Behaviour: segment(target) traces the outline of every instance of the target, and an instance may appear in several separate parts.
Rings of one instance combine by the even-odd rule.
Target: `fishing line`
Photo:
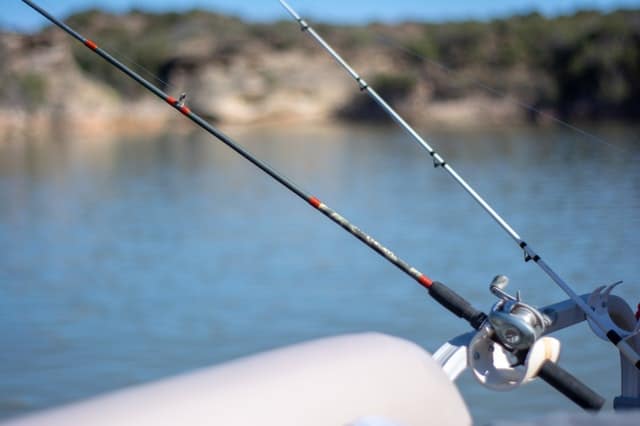
[[[179,94],[181,91],[178,87],[163,79],[156,73],[148,69],[133,59],[125,55],[114,48],[110,45],[105,43],[101,43],[101,45],[105,46],[111,51],[115,53],[120,57],[124,58],[130,65],[133,64],[137,68],[142,71],[143,74],[145,74],[152,79],[161,84],[165,88],[172,89]]]
[[[101,45],[106,47],[108,50],[113,52],[118,55],[118,57],[125,60],[121,62],[129,63],[128,64],[131,68],[135,68],[143,74],[159,83],[166,89],[171,89],[176,93],[181,93],[182,91],[178,87],[163,79],[156,73],[150,70],[130,57],[126,55],[117,49],[111,44],[101,42]]]
[[[596,135],[572,124],[534,106],[518,99],[508,97],[509,93],[501,91],[478,80],[466,77],[468,82],[488,92],[501,98],[507,102],[540,116],[550,120],[575,132],[598,144],[616,149],[623,153],[628,152],[627,150]],[[398,41],[392,38],[379,33],[374,32],[379,40],[388,46],[399,50],[422,61],[437,67],[449,74],[454,74],[457,72],[446,65],[417,52],[402,44]]]
[[[119,57],[121,61],[126,63],[132,68],[136,68],[140,73],[145,75],[151,79],[161,84],[162,87],[171,89],[177,93],[181,93],[180,88],[163,79],[155,72],[150,70],[143,65],[138,62],[115,47],[113,44],[101,42],[101,46],[105,47],[110,51],[115,53]]]
[[[344,68],[347,72],[357,83],[361,91],[366,93],[407,133],[411,136],[416,143],[426,150],[432,159],[434,167],[443,169],[463,188],[516,243],[523,252],[525,262],[533,261],[556,285],[562,289],[587,317],[592,320],[603,333],[634,366],[640,370],[640,356],[628,342],[614,330],[604,325],[591,308],[572,288],[567,282],[563,280],[505,220],[492,208],[490,204],[475,191],[427,142],[332,48],[286,1],[279,0],[281,4],[300,26],[301,31],[308,34],[329,53],[336,62]]]

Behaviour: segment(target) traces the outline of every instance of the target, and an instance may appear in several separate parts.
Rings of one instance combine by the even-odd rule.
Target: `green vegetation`
[[[393,104],[409,95],[417,83],[417,78],[410,74],[397,73],[395,74],[379,74],[374,76],[369,83],[374,87],[379,94],[389,102]],[[360,95],[354,97],[352,101],[339,112],[340,116],[353,120],[362,121],[388,121],[389,117],[382,109],[378,107],[370,97]]]
[[[299,40],[300,36],[296,31],[292,31],[291,22],[287,21],[282,21],[272,24],[256,24],[250,25],[249,29],[251,37],[262,41],[275,50],[284,50],[292,48],[296,46]]]
[[[190,52],[183,45],[193,41],[201,41],[207,48],[205,56],[213,58],[239,52],[242,48],[242,41],[251,39],[251,28],[238,19],[199,10],[193,10],[182,14],[177,13],[155,14],[139,11],[132,11],[129,15],[119,16],[94,11],[90,11],[70,17],[67,21],[74,27],[100,41],[100,45],[149,79],[156,77],[166,81],[168,71],[167,66],[183,55],[189,56]],[[136,97],[144,93],[144,89],[131,80],[124,78],[119,71],[98,57],[88,54],[85,47],[76,43],[73,46],[74,58],[82,70],[94,78],[105,81],[126,97]]]
[[[377,74],[372,80],[372,85],[376,87],[376,89],[383,97],[391,99],[396,98],[401,98],[407,96],[415,86],[417,82],[416,78],[413,75],[397,73],[399,74]]]
[[[574,111],[579,114],[595,118],[608,115],[638,117],[640,110],[640,13],[628,12],[618,12],[599,20],[596,14],[584,15],[585,25],[580,28],[573,26],[578,35],[567,36],[554,45],[547,63],[548,68],[557,88],[557,97],[550,102],[561,112],[567,115]]]
[[[363,27],[313,24],[345,58],[381,58],[394,65],[393,72],[368,78],[377,90],[393,101],[409,97],[418,87],[427,88],[433,99],[453,99],[481,93],[487,97],[507,93],[537,107],[553,111],[565,118],[613,118],[636,119],[640,118],[640,10],[621,10],[605,14],[589,11],[551,19],[536,13],[485,22],[422,23],[415,22],[393,25],[375,23]],[[293,22],[283,21],[271,24],[245,23],[236,18],[198,10],[158,15],[136,10],[122,17],[91,10],[68,18],[70,25],[98,40],[102,46],[149,78],[151,73],[167,81],[178,67],[192,73],[201,63],[225,64],[238,55],[251,59],[253,55],[299,48],[309,55],[322,54],[307,38],[302,36]],[[92,77],[106,82],[127,98],[139,96],[143,90],[95,55],[89,54],[83,46],[73,42],[73,55],[80,68]],[[46,89],[45,80],[30,73],[17,81],[25,101],[31,105],[41,101]],[[345,111],[348,116],[368,115],[370,111],[363,101]]]
[[[436,61],[448,69],[447,78],[436,82],[435,95],[445,98],[480,90],[479,86],[488,85],[502,92],[507,92],[540,107],[554,109],[563,116],[576,116],[582,118],[638,118],[640,114],[640,10],[622,10],[607,14],[595,12],[581,12],[571,16],[548,19],[536,13],[493,21],[488,23],[466,22],[442,24],[422,24],[422,33],[398,38],[415,56],[421,65]]]
[[[27,73],[22,75],[17,78],[17,82],[23,97],[22,99],[25,106],[29,109],[34,109],[44,101],[46,96],[46,90],[47,86],[45,77],[40,74],[31,72],[33,73]]]
[[[11,105],[30,111],[34,111],[46,101],[47,87],[47,79],[45,75],[39,73],[33,72],[22,74],[6,73],[0,72],[0,96]]]

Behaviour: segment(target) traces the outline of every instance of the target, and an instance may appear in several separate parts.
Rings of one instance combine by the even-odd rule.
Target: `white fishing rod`
[[[434,167],[440,167],[448,172],[452,178],[499,224],[524,252],[524,258],[526,262],[533,260],[571,299],[597,326],[630,362],[640,369],[640,356],[624,339],[618,332],[603,324],[590,307],[522,238],[438,153],[370,86],[300,15],[284,0],[278,0],[282,5],[299,24],[302,31],[311,35],[333,58],[339,64],[345,69],[358,84],[361,91],[365,91],[377,104],[433,158]]]

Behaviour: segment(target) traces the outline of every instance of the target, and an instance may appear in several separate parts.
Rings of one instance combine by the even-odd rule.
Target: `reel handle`
[[[600,411],[605,402],[605,399],[575,377],[552,361],[547,360],[542,365],[537,376],[546,382],[575,403],[587,411]]]

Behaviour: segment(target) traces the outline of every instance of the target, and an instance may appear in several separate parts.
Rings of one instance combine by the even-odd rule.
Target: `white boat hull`
[[[87,400],[9,421],[5,426],[48,425],[155,425],[305,425],[309,426],[348,425],[466,425],[472,423],[468,410],[456,387],[426,351],[409,341],[377,333],[367,333],[321,339],[267,352],[171,378],[114,392]]]

